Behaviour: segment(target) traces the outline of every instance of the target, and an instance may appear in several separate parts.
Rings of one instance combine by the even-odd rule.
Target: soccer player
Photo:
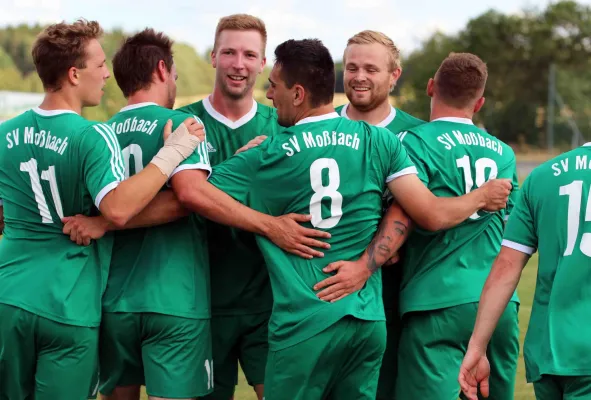
[[[105,63],[105,55],[99,42],[102,31],[98,23],[81,20],[72,24],[60,23],[49,26],[38,36],[32,50],[33,60],[45,90],[45,97],[41,105],[3,123],[0,129],[0,197],[4,201],[5,229],[0,248],[0,398],[21,399],[83,399],[88,395],[97,361],[101,298],[106,281],[111,248],[109,241],[79,247],[63,235],[61,218],[65,215],[96,213],[97,208],[113,225],[122,226],[147,205],[183,158],[192,153],[203,137],[202,127],[195,121],[181,125],[172,135],[167,125],[164,145],[142,172],[125,181],[120,147],[110,126],[85,120],[80,115],[82,108],[99,104],[106,79],[110,76]]]
[[[265,398],[269,400],[286,399],[375,399],[377,380],[386,338],[381,290],[381,273],[376,271],[361,290],[334,303],[319,300],[312,287],[326,275],[321,271],[328,261],[359,259],[375,234],[381,215],[381,197],[387,185],[399,202],[413,211],[420,223],[430,224],[430,219],[443,226],[459,222],[483,207],[503,208],[509,191],[506,182],[496,181],[460,199],[436,198],[415,176],[415,170],[399,140],[386,129],[338,117],[332,104],[335,80],[334,64],[329,52],[318,40],[290,40],[279,45],[275,51],[276,61],[269,79],[270,86],[267,94],[277,109],[278,122],[284,129],[258,146],[235,156],[214,168],[210,182],[254,209],[273,215],[281,215],[287,212],[312,214],[311,226],[332,232],[324,259],[308,260],[286,253],[264,238],[256,238],[266,260],[274,295],[274,304],[269,326],[269,350],[265,378]],[[375,242],[366,255],[370,265],[374,264]]]
[[[263,381],[268,348],[268,322],[273,302],[270,284],[264,260],[256,244],[253,234],[209,221],[207,225],[211,279],[212,322],[214,371],[214,392],[208,399],[227,400],[232,398],[238,379],[238,362],[244,372],[247,382],[254,387],[259,400],[263,398]],[[266,60],[265,51],[267,36],[265,25],[258,17],[242,14],[223,17],[216,27],[214,46],[211,55],[212,65],[217,70],[213,92],[203,100],[179,109],[195,115],[204,121],[207,128],[209,159],[214,166],[228,159],[252,140],[274,135],[278,127],[275,110],[254,100],[253,95],[255,80],[264,68]]]
[[[344,72],[344,88],[349,103],[335,109],[343,117],[354,120],[361,120],[377,126],[384,127],[395,134],[425,123],[425,121],[418,119],[390,105],[389,96],[401,75],[402,71],[399,51],[392,39],[380,32],[367,30],[358,33],[349,39],[343,56]],[[402,269],[399,264],[382,270],[382,293],[386,315],[387,343],[380,373],[377,399],[390,399],[394,397],[395,379],[397,372],[397,350],[400,331],[399,304],[398,298]],[[390,210],[399,214],[396,220],[408,227],[408,219],[398,206],[396,210]],[[392,195],[388,192],[384,197],[384,209],[392,205]],[[324,298],[333,292],[329,290],[318,293]],[[404,240],[408,231],[404,230]]]
[[[496,338],[497,326],[518,284],[522,271],[531,255],[538,249],[539,259],[536,285],[530,322],[523,348],[527,382],[532,382],[537,400],[567,399],[571,400],[586,399],[591,395],[591,344],[589,340],[589,314],[591,274],[590,270],[591,244],[590,224],[591,218],[591,176],[590,172],[591,142],[559,156],[534,169],[524,182],[518,200],[506,227],[501,249],[493,265],[482,292],[476,322],[459,375],[459,380],[463,393],[471,400],[476,400],[478,384],[482,395],[495,399],[494,384],[499,373],[492,368],[490,350]]]
[[[513,179],[513,190],[507,208],[494,213],[476,212],[455,228],[432,233],[417,228],[410,234],[406,244],[400,298],[402,329],[398,352],[400,368],[396,382],[396,399],[457,399],[460,392],[457,381],[457,372],[466,350],[476,315],[480,293],[501,243],[505,220],[510,211],[517,191],[516,166],[515,155],[510,147],[476,126],[472,121],[473,115],[480,110],[485,100],[483,95],[487,78],[487,66],[475,55],[466,53],[452,54],[442,62],[433,79],[428,81],[427,92],[432,99],[430,122],[408,130],[399,135],[418,171],[418,177],[434,194],[442,196],[458,196],[471,192],[493,178]],[[493,399],[512,399],[519,348],[518,301],[516,294],[512,294],[511,302],[504,311],[488,351],[495,373],[491,391]]]

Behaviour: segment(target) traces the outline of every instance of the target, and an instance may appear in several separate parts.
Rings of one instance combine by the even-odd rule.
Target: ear
[[[75,67],[71,67],[68,71],[68,80],[70,84],[74,86],[78,86],[80,83],[80,71]]]
[[[390,75],[390,82],[389,80],[390,86],[390,91],[392,91],[395,87],[397,82],[400,77],[402,72],[401,68],[396,68]]]
[[[306,93],[305,94],[305,90],[302,85],[295,84],[294,86],[293,105],[297,107],[297,106],[301,106],[304,102]]]
[[[217,64],[216,54],[215,50],[216,49],[212,50],[210,54],[211,60],[211,61],[213,68],[216,68]]]
[[[433,78],[430,78],[428,82],[426,92],[429,97],[433,97],[434,93],[434,90],[435,82]]]
[[[485,97],[482,97],[478,99],[474,107],[474,113],[476,113],[480,111],[480,110],[483,106],[485,102]]]
[[[165,62],[161,59],[158,63],[156,70],[156,75],[158,80],[165,83],[170,73],[167,68]]]
[[[266,57],[263,57],[261,63],[261,67],[259,73],[260,75],[264,69],[266,65]]]

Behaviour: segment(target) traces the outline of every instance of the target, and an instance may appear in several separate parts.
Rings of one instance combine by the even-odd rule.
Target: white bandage
[[[202,142],[197,136],[190,134],[184,123],[181,123],[170,135],[165,141],[163,146],[150,162],[158,167],[165,176],[169,177],[177,166],[194,152],[195,148]]]

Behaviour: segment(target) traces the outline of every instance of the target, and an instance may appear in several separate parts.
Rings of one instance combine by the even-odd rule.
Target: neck
[[[54,110],[70,110],[75,112],[81,116],[82,110],[82,102],[78,99],[61,90],[57,92],[46,92],[45,96],[39,108],[49,111]]]
[[[328,114],[335,111],[334,107],[332,103],[330,103],[314,108],[308,108],[302,111],[296,118],[295,123],[296,123],[305,118],[318,116]]]
[[[460,109],[449,106],[445,104],[436,102],[434,100],[430,116],[430,121],[440,118],[451,117],[462,118],[466,118],[472,120],[474,113],[465,109]]]
[[[245,115],[252,109],[254,100],[253,98],[252,91],[250,91],[243,97],[239,99],[230,98],[222,93],[218,86],[214,86],[213,93],[209,96],[209,100],[213,108],[219,113],[233,122],[237,121]]]
[[[391,111],[391,107],[390,103],[386,100],[379,105],[375,108],[371,110],[367,111],[361,111],[356,108],[352,103],[349,103],[346,112],[349,119],[354,120],[359,120],[364,121],[372,125],[376,125],[380,123],[389,116]]]
[[[149,102],[158,104],[158,105],[163,107],[167,107],[168,105],[166,101],[162,100],[164,97],[159,95],[153,91],[147,90],[141,90],[134,93],[128,97],[127,105],[129,106],[131,105]]]

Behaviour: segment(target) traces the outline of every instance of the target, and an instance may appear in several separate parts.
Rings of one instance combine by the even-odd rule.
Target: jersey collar
[[[377,124],[375,125],[378,127],[385,127],[389,124],[395,119],[396,115],[396,109],[392,106],[389,114],[384,120]],[[341,110],[341,116],[345,118],[350,119],[347,114],[347,110],[350,103],[346,103]]]
[[[438,121],[442,121],[458,123],[466,124],[470,125],[474,125],[474,124],[472,120],[467,118],[451,117],[443,117],[430,121],[433,122]]]
[[[586,147],[591,147],[591,142],[588,142],[584,144],[582,145]]]
[[[42,116],[47,116],[47,117],[51,116],[55,116],[65,114],[77,114],[75,111],[71,110],[45,110],[39,108],[39,107],[35,107],[31,110],[38,114]]]
[[[149,106],[157,106],[159,105],[153,102],[141,102],[143,103],[138,103],[131,105],[126,106],[121,109],[120,112],[122,112],[132,110]]]
[[[339,117],[338,113],[334,112],[331,112],[331,113],[315,116],[305,118],[298,121],[295,125],[300,125],[300,124],[317,122],[321,121],[326,120],[337,118]]]
[[[210,101],[209,96],[203,99],[203,105],[207,113],[214,119],[232,129],[236,129],[243,125],[247,123],[255,117],[257,110],[257,103],[253,98],[253,103],[252,107],[249,112],[239,119],[235,121],[232,121],[214,109]]]

